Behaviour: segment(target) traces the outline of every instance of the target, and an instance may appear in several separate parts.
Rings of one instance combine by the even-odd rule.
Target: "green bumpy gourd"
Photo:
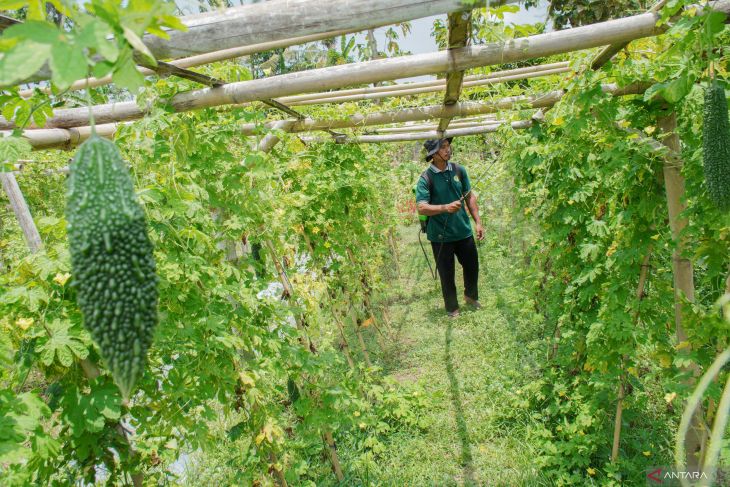
[[[158,291],[153,248],[148,236],[144,212],[137,200],[128,168],[115,144],[94,134],[80,146],[70,166],[69,186],[66,211],[73,277],[78,296],[78,303],[83,315],[85,327],[89,330],[124,397],[128,398],[144,368],[148,348],[151,344],[157,320]]]
[[[728,105],[724,89],[718,82],[712,81],[706,91],[704,101],[703,158],[705,178],[708,191],[710,197],[717,207],[723,210],[730,210],[730,122],[728,116]]]

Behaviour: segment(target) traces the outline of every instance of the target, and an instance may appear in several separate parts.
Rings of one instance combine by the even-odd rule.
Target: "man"
[[[416,190],[416,201],[419,214],[428,216],[427,237],[431,243],[441,283],[442,292],[448,316],[453,318],[460,315],[455,283],[455,255],[463,269],[465,302],[477,308],[481,307],[478,301],[478,255],[469,218],[464,207],[467,207],[476,225],[476,234],[479,241],[485,237],[478,210],[477,199],[472,190],[466,169],[461,166],[450,162],[452,137],[438,140],[427,140],[424,144],[426,151],[426,161],[432,163],[419,179]]]

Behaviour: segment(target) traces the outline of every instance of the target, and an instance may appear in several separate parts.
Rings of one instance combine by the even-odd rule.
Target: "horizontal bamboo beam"
[[[89,138],[91,134],[91,128],[87,126],[81,127],[66,129],[44,129],[28,130],[24,131],[22,136],[30,143],[34,150],[53,148],[73,148]],[[96,125],[96,130],[98,135],[105,138],[112,138],[119,124],[112,123],[106,124]],[[4,137],[11,135],[11,131],[1,131],[0,136]]]
[[[531,96],[519,96],[507,97],[490,103],[462,102],[450,106],[436,105],[385,112],[378,112],[367,114],[357,114],[340,119],[323,120],[309,119],[289,119],[286,124],[277,127],[277,122],[269,122],[264,125],[269,129],[279,128],[288,132],[297,133],[301,132],[361,127],[423,121],[447,117],[470,117],[495,113],[501,110],[520,108],[549,108],[561,99],[564,93],[561,89],[549,92]],[[41,149],[58,147],[69,148],[86,140],[90,134],[90,127],[79,127],[72,129],[40,129],[23,131],[23,135],[35,149]],[[635,83],[623,87],[613,84],[602,85],[603,92],[618,96],[642,94],[652,83]],[[96,125],[97,133],[103,137],[111,138],[119,124]],[[257,134],[257,126],[253,124],[245,124],[240,127],[242,135],[251,136]],[[0,131],[0,136],[12,135],[10,131]]]
[[[380,99],[385,98],[411,96],[417,94],[439,92],[444,90],[445,85],[409,89],[405,89],[394,91],[383,91],[375,93],[332,97],[289,103],[289,106],[297,106],[349,102]],[[564,73],[572,71],[569,67],[563,67],[550,70],[536,71],[531,73],[519,74],[482,80],[463,82],[462,88],[467,88],[497,84],[512,81],[521,80]]]
[[[438,79],[429,81],[388,85],[321,92],[290,96],[278,98],[279,101],[292,105],[298,102],[323,98],[385,92],[392,91],[406,90],[429,87],[438,87],[442,90],[445,86],[445,79]],[[464,81],[468,82],[480,80],[484,80],[528,73],[532,73],[560,68],[565,68],[569,66],[570,62],[558,62],[513,69],[497,71],[487,74],[473,75],[465,76]]]
[[[310,91],[335,88],[360,83],[371,83],[403,77],[462,70],[475,67],[514,62],[626,41],[654,35],[663,32],[666,26],[657,26],[658,14],[646,13],[630,17],[564,30],[515,39],[505,43],[494,43],[439,52],[397,57],[323,68],[228,84],[217,88],[206,88],[177,94],[168,101],[167,108],[173,111],[185,111],[229,104],[236,104]],[[94,106],[94,116],[98,123],[105,123],[136,119],[148,112],[150,108],[138,106],[136,101]],[[46,122],[49,127],[75,127],[87,124],[88,112],[87,108],[60,109]],[[12,128],[13,124],[3,119],[0,125],[0,129]],[[730,8],[730,0],[723,0],[717,3]]]
[[[367,131],[367,133],[372,134],[399,133],[404,133],[423,130],[437,130],[439,125],[429,124],[424,124],[416,125],[412,124],[396,127],[380,128]],[[481,126],[493,124],[500,124],[505,122],[504,120],[488,119],[480,119],[482,120],[466,121],[459,121],[453,120],[449,125],[450,128],[461,128]]]
[[[253,44],[273,41],[337,30],[357,31],[435,15],[468,9],[461,0],[370,0],[366,2],[359,0],[270,0],[265,2],[251,4],[182,17],[181,22],[187,26],[187,31],[168,30],[169,40],[146,34],[142,40],[156,59],[174,59]],[[494,4],[516,3],[517,0],[497,0]],[[33,80],[48,79],[46,74]]]
[[[469,102],[460,102],[450,106],[435,105],[366,114],[356,114],[338,119],[337,118],[322,120],[308,118],[303,120],[296,121],[288,131],[293,132],[303,132],[321,130],[361,127],[428,120],[447,117],[462,117],[489,114],[518,107],[531,108],[543,108],[550,107],[560,100],[564,94],[564,90],[555,90],[549,92],[531,96],[524,95],[508,97],[487,103]],[[623,87],[613,84],[602,85],[604,92],[619,96],[643,93],[652,83],[635,83]],[[241,126],[242,135],[255,135],[257,128],[255,124],[246,124]],[[268,122],[264,125],[270,129],[274,122]]]
[[[250,55],[255,53],[317,41],[358,31],[340,30],[317,34],[284,39],[277,41],[260,43],[216,51],[204,54],[182,58],[171,61],[167,64],[180,68],[189,68]],[[112,83],[112,75],[99,78],[93,77],[76,81],[66,91],[75,91],[103,86]],[[147,76],[158,74],[154,70],[139,66],[136,68],[142,75]],[[21,97],[30,97],[35,89],[20,90]],[[34,88],[48,94],[52,93],[49,86]]]
[[[466,128],[450,128],[443,132],[436,130],[397,134],[375,135],[366,135],[338,138],[334,140],[338,143],[348,144],[365,143],[382,143],[401,142],[434,139],[442,137],[456,137],[474,135],[486,133],[495,132],[505,124],[497,124],[495,125],[488,125]],[[532,127],[533,121],[531,120],[510,122],[510,126],[514,129],[522,129]],[[307,143],[316,142],[324,142],[331,141],[331,138],[321,137],[301,137],[302,141]]]

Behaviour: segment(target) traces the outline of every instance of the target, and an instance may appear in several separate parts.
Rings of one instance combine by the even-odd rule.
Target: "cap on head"
[[[425,141],[423,145],[426,151],[426,156],[425,158],[427,162],[431,160],[433,155],[439,150],[443,141],[447,141],[451,144],[453,137],[446,137],[448,138],[434,139],[430,139]]]

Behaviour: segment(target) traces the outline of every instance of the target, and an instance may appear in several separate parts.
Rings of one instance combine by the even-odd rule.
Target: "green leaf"
[[[0,86],[6,86],[11,85],[28,78],[39,70],[44,65],[50,54],[50,45],[43,44],[28,40],[17,44],[3,55],[0,61]]]
[[[28,141],[21,137],[9,136],[0,138],[0,163],[11,164],[16,162],[20,159],[28,158],[32,150],[32,147]]]
[[[3,38],[17,38],[23,40],[28,40],[45,44],[54,44],[60,41],[60,34],[55,25],[44,21],[31,20],[23,23],[13,25],[7,28],[3,33]]]
[[[137,70],[136,64],[131,60],[131,52],[127,50],[121,55],[125,59],[117,64],[117,66],[112,75],[114,83],[121,87],[126,88],[135,93],[144,83],[144,78],[141,73]]]
[[[94,49],[106,60],[113,64],[118,59],[119,53],[118,47],[112,38],[111,40],[112,32],[104,22],[94,19],[85,25],[76,37],[77,43],[90,49]]]
[[[101,78],[110,74],[114,68],[114,64],[107,62],[99,62],[94,65],[92,73],[95,78]]]
[[[64,367],[69,367],[74,363],[74,357],[81,359],[88,357],[88,350],[82,338],[74,334],[70,333],[70,323],[57,320],[48,325],[51,334],[47,341],[38,347],[38,351],[40,355],[41,362],[47,366],[51,366],[54,362],[56,357],[58,357],[58,362]]]
[[[52,70],[52,81],[59,89],[64,90],[70,86],[75,81],[86,77],[88,70],[87,61],[82,49],[75,45],[62,43],[54,45],[51,50],[52,56],[50,62],[50,66]]]
[[[86,432],[98,432],[102,430],[107,420],[118,420],[121,416],[121,398],[116,387],[108,377],[101,377],[90,382],[91,390],[87,395],[75,388],[69,388],[62,400],[63,411],[62,417],[69,425],[74,436],[79,437]]]

